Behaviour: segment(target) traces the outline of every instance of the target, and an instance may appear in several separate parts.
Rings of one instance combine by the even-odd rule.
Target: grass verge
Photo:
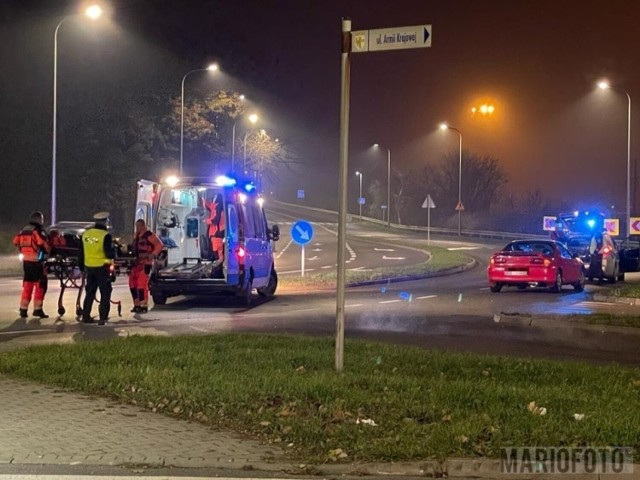
[[[470,261],[470,257],[458,251],[450,251],[445,248],[429,246],[424,241],[424,244],[412,244],[407,246],[428,251],[431,255],[429,260],[419,264],[394,267],[380,267],[365,271],[359,271],[347,270],[346,275],[347,286],[366,282],[404,277],[422,276],[465,265]],[[282,287],[332,287],[336,285],[337,279],[336,272],[309,274],[304,277],[290,276],[281,276],[278,281]]]
[[[605,313],[594,313],[587,315],[573,315],[569,316],[569,320],[575,320],[590,324],[594,324],[616,326],[640,328],[640,316],[626,315],[616,315]]]
[[[88,342],[62,346],[41,346],[0,354],[0,372],[92,394],[108,396],[168,414],[248,433],[285,446],[293,456],[307,462],[338,461],[391,461],[457,457],[497,457],[502,446],[599,446],[622,445],[640,448],[638,400],[640,396],[640,369],[635,368],[440,352],[364,341],[346,341],[345,371],[339,375],[333,371],[333,339],[251,334],[229,334],[193,337],[133,337],[96,343]],[[585,415],[576,421],[575,414]]]
[[[611,296],[623,297],[634,298],[640,298],[640,284],[627,284],[621,287],[612,289],[610,292]]]

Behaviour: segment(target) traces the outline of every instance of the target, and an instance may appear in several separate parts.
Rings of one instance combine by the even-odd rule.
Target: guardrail
[[[482,230],[467,230],[461,230],[461,235],[470,238],[505,239],[509,240],[526,238],[531,239],[548,239],[549,235],[541,235],[511,232],[501,232]],[[289,203],[271,199],[270,203],[312,211],[338,216],[338,212],[319,208]],[[422,226],[403,225],[391,223],[391,227],[398,230],[417,232],[427,232],[429,228]],[[439,227],[431,227],[429,232],[451,236],[458,236],[458,229],[450,229]],[[387,222],[382,220],[369,217],[362,216],[361,220],[370,223],[387,227]],[[348,221],[353,221],[354,217],[360,219],[360,215],[348,213]]]

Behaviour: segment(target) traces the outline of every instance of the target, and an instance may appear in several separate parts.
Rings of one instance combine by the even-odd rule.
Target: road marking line
[[[360,307],[364,305],[365,304],[348,304],[350,305],[345,305],[345,307]]]
[[[397,299],[395,300],[382,301],[378,302],[379,304],[394,303],[402,301]]]
[[[379,248],[374,248],[374,251],[379,251],[394,252],[395,250],[396,249]]]
[[[416,297],[416,299],[425,299],[434,298],[438,296],[436,295],[428,295],[424,296]]]
[[[313,256],[313,257],[306,259],[309,261],[313,261],[318,259],[320,257],[316,256]]]
[[[383,255],[382,259],[385,260],[405,260],[405,257],[388,257],[385,255]]]
[[[321,269],[325,269],[332,268],[334,267],[332,265],[329,265],[321,267]]]
[[[483,247],[479,247],[476,246],[472,247],[450,247],[446,249],[450,251],[463,250],[473,250],[480,249]]]
[[[276,258],[278,259],[282,256],[289,246],[293,243],[293,239],[290,239],[290,240],[287,245],[283,248],[277,256]]]

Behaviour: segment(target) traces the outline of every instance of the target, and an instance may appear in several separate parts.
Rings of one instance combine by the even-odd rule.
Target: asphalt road
[[[637,352],[640,336],[635,330],[579,324],[568,320],[567,314],[602,312],[615,314],[640,312],[638,307],[591,302],[591,293],[611,287],[589,285],[585,292],[577,293],[567,286],[560,295],[543,291],[506,289],[500,294],[489,293],[485,272],[486,260],[499,245],[460,241],[456,239],[436,239],[434,243],[445,248],[462,249],[476,260],[477,266],[463,273],[436,278],[349,288],[346,299],[346,337],[356,337],[449,350],[634,364],[640,364],[640,356]],[[144,315],[134,315],[128,312],[131,306],[125,277],[117,280],[113,297],[123,301],[122,317],[117,317],[114,311],[107,327],[78,324],[71,315],[56,319],[22,321],[16,318],[20,284],[20,278],[1,278],[0,283],[0,350],[43,342],[69,343],[79,338],[98,339],[136,334],[165,335],[250,331],[326,335],[334,334],[336,305],[335,291],[298,288],[279,289],[275,299],[266,301],[257,297],[253,308],[242,308],[232,299],[206,299],[194,297],[178,297]],[[384,262],[407,264],[424,260],[424,254],[395,245],[398,239],[424,242],[422,235],[394,234],[353,221],[349,225],[349,245],[354,254],[348,268],[370,268]],[[314,223],[315,235],[307,250],[307,267],[316,271],[335,269],[336,229],[329,214],[304,212],[301,217]],[[290,243],[288,223],[300,218],[301,212],[279,210],[270,216],[270,221],[281,224],[282,240],[278,242],[277,267],[282,276],[300,274],[300,247]],[[58,288],[52,284],[45,305],[50,314],[55,313]],[[74,290],[64,304],[72,311]],[[520,319],[513,314],[531,314],[534,321]],[[391,261],[383,257],[397,257]]]

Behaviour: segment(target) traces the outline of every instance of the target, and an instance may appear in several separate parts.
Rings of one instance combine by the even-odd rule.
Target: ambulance
[[[223,294],[236,296],[244,305],[250,306],[254,289],[262,297],[272,297],[276,291],[278,279],[275,267],[272,242],[279,240],[279,228],[275,224],[269,227],[263,205],[264,199],[258,195],[254,184],[227,176],[220,176],[214,179],[179,179],[172,176],[161,182],[142,180],[137,181],[136,220],[143,219],[151,230],[158,235],[164,246],[162,254],[154,261],[149,282],[150,293],[156,305],[164,305],[169,297],[181,295],[196,295],[211,296]],[[213,249],[210,234],[211,213],[209,209],[214,200],[222,205],[222,211],[225,216],[224,228],[217,236],[222,238],[224,254],[221,260]]]

